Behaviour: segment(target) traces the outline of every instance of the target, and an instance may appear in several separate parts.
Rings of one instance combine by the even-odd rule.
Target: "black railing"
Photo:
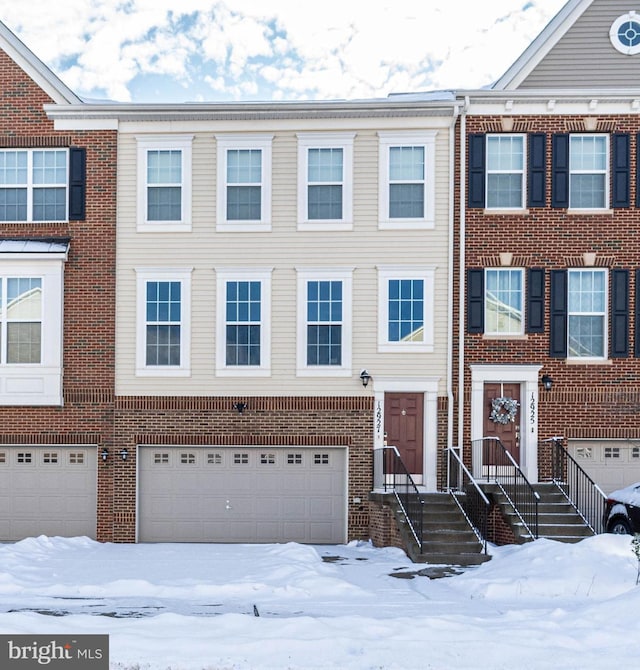
[[[421,553],[423,549],[423,514],[425,499],[420,493],[405,465],[402,460],[396,447],[392,445],[374,449],[374,488],[381,490],[391,490],[395,495],[404,516]]]
[[[567,451],[564,447],[562,437],[554,437],[543,441],[551,446],[552,480],[588,526],[596,534],[604,532],[603,523],[603,518],[606,495]]]
[[[497,485],[532,538],[538,539],[538,507],[540,496],[534,489],[511,454],[504,446],[498,437],[486,437],[474,442],[474,453],[479,446],[482,453],[482,474],[483,478]]]
[[[458,453],[459,448],[446,448],[445,452],[447,459],[447,487],[451,496],[466,518],[482,545],[485,555],[487,552],[487,533],[490,508],[490,502],[462,461]]]

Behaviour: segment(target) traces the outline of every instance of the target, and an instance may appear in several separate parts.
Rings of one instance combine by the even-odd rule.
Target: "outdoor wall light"
[[[543,375],[541,379],[541,381],[546,391],[550,391],[552,389],[553,383],[553,379],[548,375]]]
[[[102,460],[105,464],[108,458],[108,450],[105,448],[103,448],[100,455]]]
[[[367,387],[369,382],[372,378],[371,376],[366,369],[363,369],[360,374],[359,376],[362,383],[364,387]]]
[[[240,414],[242,414],[245,409],[247,409],[247,404],[243,402],[237,402],[233,404],[233,408]]]
[[[120,450],[119,454],[122,460],[122,461],[126,461],[128,457],[128,451],[126,448],[122,448],[124,449]]]

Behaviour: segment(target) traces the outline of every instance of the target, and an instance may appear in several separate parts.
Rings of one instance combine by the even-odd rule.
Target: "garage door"
[[[339,448],[302,448],[246,447],[216,448],[139,447],[139,540],[150,542],[268,542],[341,543],[346,540],[346,450]]]
[[[601,488],[605,494],[640,481],[640,444],[617,440],[570,440],[568,447],[569,452],[577,462]]]
[[[96,539],[96,488],[97,472],[95,447],[0,447],[0,541],[14,541],[37,535],[60,536],[86,536]]]

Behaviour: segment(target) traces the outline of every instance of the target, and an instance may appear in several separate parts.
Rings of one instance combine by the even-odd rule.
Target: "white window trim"
[[[379,304],[378,315],[378,352],[385,353],[415,352],[430,353],[434,351],[435,270],[436,266],[412,265],[382,265],[377,267]],[[388,338],[389,299],[388,284],[390,279],[422,279],[424,283],[424,338],[422,342],[390,342]]]
[[[61,406],[63,402],[62,393],[63,325],[64,264],[67,256],[66,252],[39,254],[11,254],[12,258],[6,258],[7,254],[2,254],[3,282],[9,277],[36,277],[42,279],[41,351],[41,364],[5,364],[0,367],[0,406],[15,405],[30,405],[39,406],[50,405]]]
[[[353,229],[353,148],[355,133],[298,133],[298,230],[317,231],[340,231]],[[317,219],[309,220],[308,215],[308,161],[309,149],[317,148],[334,148],[343,150],[342,201],[342,217],[338,219]]]
[[[191,375],[191,277],[193,268],[135,268],[137,297],[136,304],[136,376],[157,377],[187,377]],[[181,283],[180,362],[180,366],[147,366],[146,358],[146,284],[150,281],[169,281]]]
[[[297,274],[297,302],[296,375],[300,377],[348,377],[352,375],[352,323],[353,315],[352,310],[353,268],[342,268],[338,267],[326,268],[296,268]],[[307,281],[337,281],[342,281],[342,364],[338,366],[307,366]]]
[[[604,170],[600,171],[586,170],[585,171],[572,169],[570,157],[569,160],[569,182],[568,187],[569,207],[569,211],[573,213],[587,212],[588,213],[609,211],[610,205],[611,156],[610,137],[608,133],[571,133],[569,136],[569,156],[571,153],[571,142],[572,138],[583,137],[605,137],[606,160]],[[602,207],[575,207],[571,206],[571,183],[573,175],[588,174],[602,174],[603,172],[605,176],[604,193],[604,202]]]
[[[526,274],[523,268],[502,266],[500,267],[489,267],[484,269],[484,294],[483,299],[484,319],[485,327],[484,334],[490,337],[499,337],[504,338],[519,337],[525,334],[525,323],[526,283]],[[487,274],[493,271],[501,272],[504,271],[519,271],[521,275],[521,315],[522,313],[520,332],[489,331],[487,325],[488,321],[487,316]]]
[[[518,211],[526,209],[527,195],[526,191],[527,185],[526,177],[527,173],[527,148],[526,135],[521,133],[492,133],[486,135],[486,146],[485,150],[488,158],[489,139],[497,137],[502,138],[515,138],[517,137],[522,139],[523,154],[523,162],[521,170],[489,170],[488,163],[485,172],[485,193],[488,201],[488,196],[489,176],[497,174],[508,174],[506,175],[520,174],[521,180],[521,201],[520,205],[513,206],[491,206],[487,205],[486,209],[493,212],[498,211]]]
[[[272,147],[273,135],[260,134],[250,135],[216,135],[217,147],[217,220],[216,229],[220,232],[267,232],[271,230],[272,180]],[[231,221],[226,219],[227,203],[227,151],[235,149],[241,150],[260,149],[262,162],[261,169],[262,176],[261,189],[261,220]]]
[[[435,225],[435,144],[437,131],[418,132],[414,131],[391,131],[378,133],[379,139],[379,229],[433,229]],[[424,195],[425,209],[423,218],[389,218],[389,165],[390,147],[423,146],[425,153],[425,172]]]
[[[220,267],[216,269],[216,376],[243,377],[267,377],[271,375],[271,285],[273,268],[244,268]],[[226,286],[228,281],[259,281],[261,285],[260,360],[260,366],[227,366],[226,361]]]
[[[152,135],[154,136],[136,136],[137,144],[137,232],[190,232],[192,227],[192,151],[193,135]],[[147,221],[147,160],[148,152],[153,150],[180,150],[182,158],[182,170],[181,199],[182,215],[180,221]]]
[[[8,221],[2,221],[1,224],[12,223],[28,223],[43,224],[69,221],[69,198],[70,188],[69,184],[70,178],[69,149],[60,147],[17,148],[2,148],[1,153],[27,153],[27,181],[23,183],[4,185],[9,188],[25,189],[27,192],[27,208],[26,219],[22,220]],[[63,184],[51,183],[35,184],[33,178],[33,157],[35,152],[50,153],[65,152],[66,156],[66,180]],[[64,188],[65,192],[65,216],[61,219],[53,219],[35,220],[33,215],[34,205],[34,190],[37,188],[53,189],[56,188]]]
[[[609,303],[609,272],[605,269],[583,268],[570,268],[567,272],[567,325],[567,361],[573,363],[582,363],[601,362],[608,359],[609,343],[609,326],[610,322]],[[583,312],[574,312],[570,311],[569,290],[570,274],[585,273],[586,272],[599,273],[604,274],[604,298],[605,302],[603,312],[595,312],[591,313]],[[570,318],[573,314],[582,316],[593,315],[602,317],[603,325],[603,352],[602,356],[591,356],[587,357],[575,356],[570,356],[570,328],[569,324]]]

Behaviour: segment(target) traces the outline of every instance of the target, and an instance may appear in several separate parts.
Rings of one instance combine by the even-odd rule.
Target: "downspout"
[[[459,209],[460,213],[459,220],[459,281],[458,350],[458,443],[461,459],[464,440],[464,428],[465,400],[464,385],[465,361],[465,315],[466,281],[465,273],[466,265],[465,249],[466,227],[466,117],[469,106],[469,96],[465,96],[464,103],[460,117],[459,189],[460,197]]]
[[[447,397],[448,401],[447,406],[448,410],[447,425],[447,447],[451,449],[453,445],[454,423],[453,365],[453,319],[455,263],[454,255],[455,245],[455,131],[460,112],[460,104],[456,100],[449,134],[449,220],[448,289],[447,342]]]

